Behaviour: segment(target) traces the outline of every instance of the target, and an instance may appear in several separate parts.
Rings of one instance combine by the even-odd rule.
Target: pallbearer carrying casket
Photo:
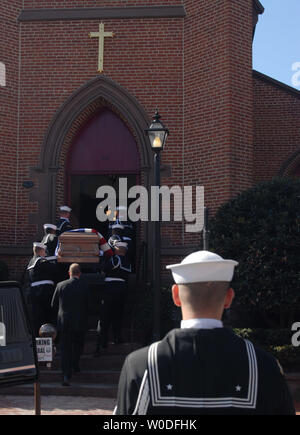
[[[109,222],[109,237],[114,234],[113,233],[113,229],[115,229],[117,225],[120,225],[121,231],[121,235],[124,236],[130,237],[132,240],[134,230],[132,222],[129,221],[127,215],[127,208],[124,206],[118,206],[116,209],[115,215],[115,219],[113,221]]]
[[[127,243],[127,252],[128,258],[129,258],[131,262],[133,258],[133,241],[131,235],[131,231],[129,235],[128,232],[128,228],[127,226],[127,231],[123,224],[118,223],[114,223],[111,227],[111,238],[113,239],[114,235],[119,237],[119,241],[122,241]]]
[[[38,332],[41,325],[47,323],[55,323],[55,315],[51,308],[51,302],[56,282],[57,267],[56,262],[53,258],[46,257],[46,245],[38,242],[33,242],[33,255],[27,267],[30,283],[30,297],[31,301],[34,326],[34,331],[37,337],[38,336]]]
[[[57,247],[58,239],[58,237],[56,233],[57,229],[56,225],[50,224],[49,225],[48,223],[43,225],[44,230],[45,234],[41,242],[42,243],[47,246],[46,247],[46,253],[47,257],[50,257],[55,256],[55,252]]]
[[[100,356],[100,346],[106,348],[108,344],[110,326],[112,326],[114,344],[122,344],[122,318],[127,295],[128,285],[128,277],[131,272],[131,264],[128,255],[128,244],[123,241],[121,237],[116,235],[109,238],[109,243],[114,251],[114,255],[107,259],[104,266],[105,280],[103,295],[100,323],[100,334],[98,334],[97,347],[95,356]]]
[[[72,210],[70,207],[66,206],[61,206],[60,209],[60,217],[57,223],[57,234],[58,236],[62,234],[63,232],[68,231],[73,229],[73,227],[70,222],[70,215]]]

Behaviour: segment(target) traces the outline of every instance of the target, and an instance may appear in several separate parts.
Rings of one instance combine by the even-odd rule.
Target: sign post
[[[47,367],[51,367],[51,363],[53,359],[53,354],[52,337],[40,337],[36,339],[36,346],[38,361],[40,363],[46,363]],[[34,397],[35,411],[35,415],[41,415],[41,396],[40,383],[38,379],[34,384]]]
[[[35,411],[35,415],[41,415],[41,400],[40,387],[40,383],[38,379],[34,384],[34,399]]]
[[[52,337],[43,337],[41,338],[36,338],[36,345],[38,360],[39,364],[41,362],[45,362],[47,363],[52,362],[53,358],[53,354],[52,349],[53,349],[52,344]]]

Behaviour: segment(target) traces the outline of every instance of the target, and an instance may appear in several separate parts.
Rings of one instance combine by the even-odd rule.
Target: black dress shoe
[[[64,376],[62,384],[62,386],[70,386],[70,381],[68,377]]]

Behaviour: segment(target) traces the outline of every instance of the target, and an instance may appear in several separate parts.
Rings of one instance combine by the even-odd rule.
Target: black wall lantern
[[[154,152],[159,152],[159,151],[163,150],[166,140],[169,134],[169,130],[166,128],[160,120],[160,116],[158,112],[158,108],[156,108],[155,114],[153,118],[153,121],[147,130],[145,130],[145,131],[149,138],[150,144],[151,147]]]
[[[153,340],[156,341],[160,340],[160,306],[161,278],[160,262],[161,248],[161,231],[160,227],[161,209],[160,199],[159,197],[158,206],[158,220],[154,222],[153,241],[153,297],[154,301],[153,312]],[[160,188],[160,153],[164,148],[169,131],[160,120],[160,116],[157,107],[152,122],[149,127],[145,132],[149,139],[150,145],[154,153],[154,185]]]

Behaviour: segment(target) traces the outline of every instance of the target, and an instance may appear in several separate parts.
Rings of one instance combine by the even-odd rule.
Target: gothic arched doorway
[[[139,165],[138,170],[134,170],[130,173],[129,168],[122,167],[119,173],[115,166],[110,174],[107,169],[101,172],[102,165],[98,166],[96,176],[105,175],[115,178],[123,175],[125,168],[129,177],[140,176],[139,183],[149,190],[152,182],[153,164],[152,154],[144,131],[149,126],[150,120],[138,100],[125,89],[102,74],[94,78],[73,92],[57,110],[46,132],[41,150],[39,164],[31,170],[32,177],[37,180],[38,191],[30,193],[30,200],[38,203],[38,212],[32,215],[32,221],[38,225],[39,232],[44,222],[56,222],[58,208],[61,204],[71,200],[71,186],[69,176],[75,175],[75,169],[82,169],[82,166],[72,166],[70,159],[70,150],[75,149],[77,140],[80,134],[88,124],[93,122],[93,118],[100,114],[101,110],[109,110],[121,123],[123,119],[123,124],[131,134],[136,146],[135,151],[139,158]],[[146,244],[149,258],[152,248],[152,240],[149,222],[140,222],[141,229],[140,234],[141,238]],[[87,149],[82,142],[81,154],[84,155]],[[93,172],[86,174],[78,174],[92,177]],[[39,233],[34,240],[36,240],[43,235]],[[87,155],[82,159],[88,159]]]
[[[117,204],[119,200],[119,179],[126,179],[127,189],[139,183],[140,173],[140,158],[135,140],[130,130],[120,117],[108,108],[104,107],[97,110],[93,115],[81,128],[74,139],[69,150],[66,168],[66,185],[67,189],[66,196],[77,220],[76,224],[80,227],[94,228],[107,237],[107,223],[100,222],[97,218],[96,213],[97,206],[101,200],[95,196],[99,186],[111,186],[116,190]]]

